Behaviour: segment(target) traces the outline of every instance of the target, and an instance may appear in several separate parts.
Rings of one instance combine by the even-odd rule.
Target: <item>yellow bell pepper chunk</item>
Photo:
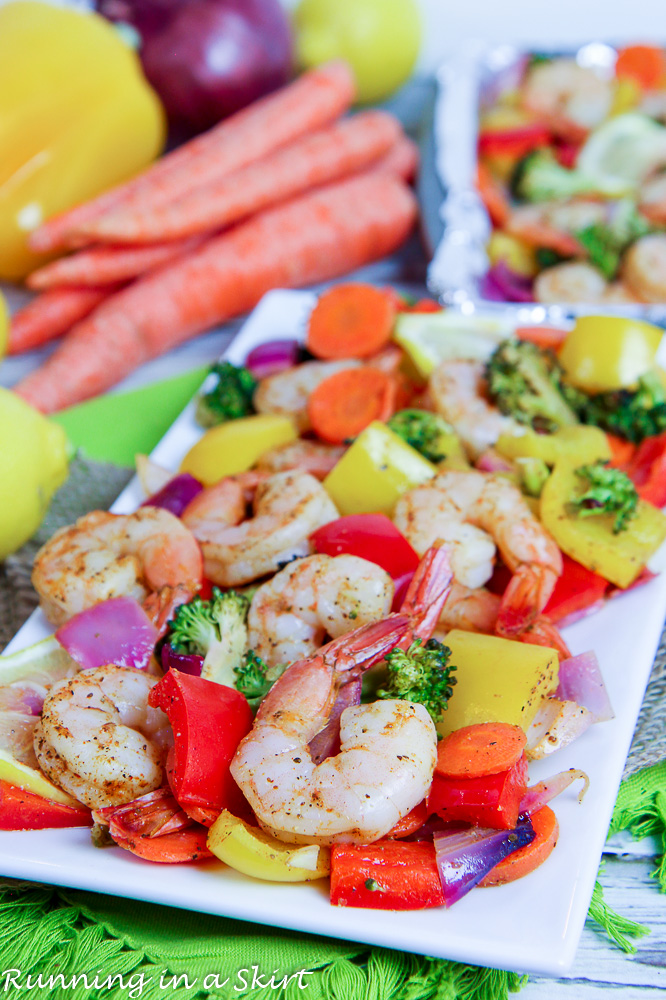
[[[495,230],[492,234],[487,245],[487,253],[492,266],[500,262],[504,262],[514,271],[529,277],[535,276],[538,272],[539,268],[534,247],[527,244],[521,240],[501,230]]]
[[[26,791],[31,792],[46,799],[66,805],[81,805],[76,800],[51,782],[38,770],[20,762],[5,751],[0,750],[0,779]]]
[[[567,459],[558,461],[542,492],[540,502],[540,514],[542,522],[564,553],[617,586],[625,589],[637,578],[649,559],[666,538],[666,517],[659,509],[639,499],[635,515],[628,523],[627,529],[613,534],[614,514],[604,514],[593,517],[580,517],[571,506],[572,497],[584,490],[584,485],[576,474],[580,462]]]
[[[558,358],[565,371],[567,380],[579,389],[592,394],[634,387],[639,377],[652,370],[655,364],[655,356],[663,335],[661,328],[641,320],[612,316],[584,316],[578,318],[559,353]]]
[[[580,465],[612,458],[607,436],[600,428],[582,425],[562,428],[552,434],[539,434],[527,428],[524,433],[503,433],[494,447],[504,457],[511,460],[522,458],[539,458],[548,465],[553,465],[562,458],[570,458]]]
[[[330,853],[328,849],[319,845],[295,845],[283,843],[258,828],[251,827],[241,819],[224,810],[210,829],[207,844],[212,853],[231,868],[257,879],[280,882],[298,882],[311,881],[328,875],[330,871]]]
[[[28,235],[44,220],[91,198],[138,173],[161,152],[167,132],[162,104],[143,76],[138,56],[121,37],[120,33],[101,16],[29,0],[20,0],[0,7],[0,279],[18,280],[45,259],[28,249]]]
[[[211,486],[222,478],[249,470],[267,450],[290,442],[298,438],[298,431],[292,419],[282,414],[259,414],[226,422],[208,430],[190,450],[181,463],[180,472],[190,473],[206,486]]]
[[[375,512],[382,512],[390,516],[399,497],[406,491],[431,479],[436,473],[435,466],[380,421],[375,421],[362,431],[325,480],[323,484],[341,515]]]
[[[437,727],[439,733],[444,736],[464,726],[487,722],[504,722],[520,726],[527,731],[543,699],[557,687],[559,660],[556,650],[497,637],[454,629],[447,634],[446,643],[451,650],[450,663],[456,666],[456,683],[442,720]]]

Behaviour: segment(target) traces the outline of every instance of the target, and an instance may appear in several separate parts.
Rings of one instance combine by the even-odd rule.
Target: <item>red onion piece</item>
[[[76,615],[56,631],[56,638],[75,661],[85,669],[91,669],[106,664],[143,669],[147,668],[157,640],[157,631],[141,606],[131,598],[122,596],[104,601]]]
[[[176,516],[180,517],[192,499],[202,491],[203,487],[201,482],[188,473],[182,473],[169,480],[164,487],[144,501],[141,506],[152,506],[168,510]]]
[[[340,746],[340,716],[347,707],[359,705],[361,697],[361,677],[352,679],[340,688],[331,712],[327,726],[317,734],[309,744],[309,749],[313,761],[316,765],[323,760],[338,753]]]
[[[175,669],[194,676],[200,676],[203,667],[204,657],[196,654],[189,654],[177,652],[169,643],[165,643],[162,647],[161,652],[161,662],[164,670]]]
[[[525,302],[533,302],[534,298],[532,290],[532,279],[514,271],[503,261],[499,261],[489,269],[483,279],[481,289],[482,297],[494,301]]]
[[[563,771],[528,788],[520,804],[520,812],[530,815],[536,812],[567,788],[574,780],[583,779],[584,785],[577,798],[581,803],[589,785],[589,778],[584,771],[572,768],[568,770]]]
[[[188,817],[179,805],[169,788],[161,787],[140,797],[124,805],[107,807],[96,810],[93,815],[95,821],[108,825],[111,836],[115,839],[125,839],[139,836],[152,838],[162,836],[193,825],[194,821]]]
[[[449,907],[476,886],[492,868],[511,853],[528,844],[534,839],[535,833],[529,817],[521,817],[515,830],[501,830],[473,827],[463,831],[436,833],[433,839],[444,898],[444,906]]]
[[[593,651],[589,651],[562,661],[559,668],[559,684],[555,696],[563,701],[572,701],[585,708],[592,714],[594,722],[607,721],[615,717],[596,655]]]
[[[295,366],[298,362],[300,349],[300,345],[298,341],[290,339],[281,339],[267,342],[259,345],[250,351],[245,360],[245,366],[256,379],[261,379]]]
[[[492,448],[488,448],[478,459],[475,464],[477,469],[487,472],[514,472],[514,466],[500,455]]]
[[[37,716],[16,711],[0,711],[0,751],[23,764],[35,768],[39,767],[34,750],[34,728],[38,720]]]
[[[543,699],[537,713],[527,729],[527,743],[525,752],[528,760],[542,759],[574,742],[593,724],[594,720],[592,713],[574,701],[559,699],[553,696]]]
[[[36,716],[41,715],[44,697],[44,689],[38,690],[30,686],[25,687],[13,684],[0,688],[0,713],[8,712]]]

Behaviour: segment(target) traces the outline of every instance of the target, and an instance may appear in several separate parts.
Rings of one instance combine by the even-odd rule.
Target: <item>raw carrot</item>
[[[530,816],[536,835],[532,842],[509,855],[497,864],[479,884],[482,888],[505,884],[529,874],[542,864],[548,857],[556,845],[559,833],[559,826],[554,812],[546,805]]]
[[[316,357],[327,360],[367,357],[377,352],[390,341],[396,314],[395,298],[370,285],[359,283],[348,283],[335,286],[321,295],[310,316],[306,337],[306,347]]]
[[[436,773],[453,778],[476,778],[507,771],[517,763],[522,756],[526,742],[526,736],[521,727],[507,723],[495,722],[489,722],[466,726],[451,733],[438,743]]]
[[[174,150],[137,178],[46,222],[31,235],[30,244],[35,251],[45,251],[85,241],[85,226],[108,211],[122,208],[130,214],[140,207],[166,205],[196,188],[253,162],[299,137],[336,119],[350,106],[354,96],[354,81],[350,68],[343,61],[333,61],[304,74],[285,87],[258,100],[213,128]]]
[[[334,444],[342,443],[356,436],[374,420],[388,420],[395,410],[396,388],[395,378],[380,370],[369,366],[355,369],[347,369],[330,376],[318,385],[308,398],[307,411],[313,431],[321,440]]]
[[[86,226],[86,234],[94,240],[133,243],[168,241],[199,233],[209,233],[308,190],[337,180],[364,169],[377,160],[391,148],[401,135],[401,126],[393,116],[385,112],[372,110],[364,112],[302,137],[267,156],[232,173],[218,177],[168,205],[139,206],[131,213],[122,211],[105,215]]]
[[[639,83],[641,87],[648,90],[656,88],[663,84],[666,77],[666,52],[660,47],[652,45],[636,45],[628,46],[618,52],[615,70],[617,78],[629,78]]]
[[[388,176],[361,175],[313,192],[258,215],[206,243],[196,252],[133,283],[101,306],[90,319],[75,326],[44,364],[13,388],[43,412],[53,412],[107,390],[147,360],[160,355],[211,326],[251,309],[268,290],[281,287],[298,287],[330,279],[394,251],[411,231],[417,214],[413,193],[398,179]]]
[[[370,168],[372,171],[387,172],[399,177],[409,183],[414,179],[418,170],[420,159],[418,145],[405,135],[401,135],[388,152],[382,157]]]
[[[476,185],[479,194],[494,225],[503,227],[510,216],[510,207],[508,199],[501,184],[494,176],[486,164],[480,161],[477,166]]]
[[[64,257],[49,263],[31,273],[26,282],[29,287],[36,290],[42,290],[64,285],[101,286],[131,279],[169,262],[196,248],[202,241],[201,236],[167,243],[158,243],[137,247],[113,246],[92,247]]]
[[[88,287],[54,288],[38,296],[12,316],[9,333],[8,353],[12,355],[33,349],[66,332],[74,324],[89,314],[116,289]]]
[[[516,328],[515,335],[517,339],[530,342],[542,348],[557,351],[561,348],[568,335],[568,331],[560,328],[545,326],[528,326]]]

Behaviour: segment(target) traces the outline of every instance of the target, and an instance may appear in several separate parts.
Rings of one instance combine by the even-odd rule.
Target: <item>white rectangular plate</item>
[[[666,574],[646,585],[611,601],[603,610],[567,629],[566,638],[575,654],[593,648],[597,653],[617,716],[613,721],[592,727],[581,739],[549,761],[530,766],[532,782],[569,767],[583,768],[592,782],[582,806],[571,788],[554,802],[561,829],[558,846],[546,863],[533,874],[511,885],[472,892],[452,908],[402,913],[331,907],[327,881],[290,885],[253,881],[214,861],[193,865],[172,865],[167,872],[118,848],[94,849],[87,829],[0,833],[0,872],[4,875],[92,890],[493,967],[558,975],[571,967],[588,907],[609,821],[629,745],[658,642],[666,609]],[[225,356],[240,364],[252,347],[267,340],[300,334],[315,297],[308,293],[276,291],[263,298]],[[194,420],[194,403],[189,404],[154,452],[155,461],[174,469],[201,432]],[[51,632],[41,614],[36,612],[15,637],[7,651],[23,648]],[[119,497],[112,510],[131,511],[144,498],[134,480]]]

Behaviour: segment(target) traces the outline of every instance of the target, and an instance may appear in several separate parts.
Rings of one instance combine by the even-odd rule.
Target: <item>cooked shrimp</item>
[[[308,473],[319,479],[323,479],[329,474],[345,452],[347,447],[322,443],[306,439],[299,439],[266,451],[260,458],[255,467],[257,471],[273,473],[295,469]]]
[[[91,808],[123,804],[159,787],[162,782],[164,760],[172,737],[171,729],[163,712],[148,705],[148,695],[157,680],[138,670],[106,664],[93,670],[83,670],[75,677],[56,684],[45,700],[41,718],[35,726],[34,747],[40,768],[57,785]]]
[[[622,278],[631,291],[638,296],[641,301],[651,303],[666,303],[666,233],[654,233],[640,238],[627,250],[624,256],[622,271]]]
[[[600,76],[592,68],[581,66],[573,59],[559,58],[536,64],[530,67],[521,89],[523,106],[535,114],[547,120],[552,131],[561,136],[575,142],[582,141],[591,130],[607,118],[612,108],[614,91],[611,81]]]
[[[439,639],[444,639],[447,632],[453,629],[459,629],[470,632],[494,634],[502,598],[483,587],[467,588],[454,579],[450,594],[440,616],[434,636]]]
[[[315,652],[321,645],[326,635],[337,638],[364,624],[384,618],[390,611],[394,591],[393,580],[382,568],[355,555],[341,555],[334,557],[322,554],[315,554],[291,563],[260,587],[253,596],[248,618],[249,644],[270,666],[294,662]]]
[[[262,379],[254,393],[253,404],[258,413],[280,413],[293,417],[300,434],[309,429],[310,424],[307,412],[307,402],[310,395],[324,379],[346,369],[360,367],[362,362],[350,359],[337,361],[310,361]]]
[[[637,304],[641,301],[623,281],[613,281],[607,287],[602,298],[603,303],[611,305]]]
[[[570,303],[597,303],[603,301],[608,288],[608,284],[602,274],[590,264],[582,261],[574,261],[557,264],[542,271],[535,280],[533,290],[535,300],[545,304]]]
[[[502,414],[487,398],[483,363],[469,360],[448,360],[440,364],[431,375],[429,387],[436,412],[452,425],[471,457],[476,458],[497,441],[501,434],[516,428],[516,423],[509,417]]]
[[[609,206],[603,202],[583,199],[573,199],[566,202],[545,202],[513,206],[505,225],[507,232],[525,242],[536,247],[551,249],[564,256],[580,256],[584,254],[583,248],[576,237],[576,233],[594,224],[605,224],[608,220],[610,212]]]
[[[446,600],[450,579],[446,549],[434,548],[421,563],[408,594],[407,611],[365,626],[329,643],[312,656],[291,665],[261,703],[252,731],[241,741],[230,769],[253,809],[261,826],[283,841],[294,843],[373,842],[385,834],[424,797],[430,786],[436,760],[437,733],[430,717],[422,705],[394,699],[347,708],[341,713],[340,752],[315,765],[307,744],[326,724],[340,687],[352,672],[356,674],[382,659],[396,645],[406,646],[415,634],[426,639]]]
[[[199,494],[186,509],[182,519],[202,545],[205,575],[215,583],[224,586],[243,585],[275,571],[291,559],[312,553],[310,535],[319,527],[337,518],[339,514],[322,485],[311,475],[295,470],[272,475],[257,487],[254,503],[254,516],[239,523],[230,518],[238,508],[232,508],[228,501],[231,489],[227,487],[221,500],[222,485],[218,484]]]
[[[639,209],[649,220],[657,225],[666,225],[666,173],[660,173],[646,181],[642,186],[640,192]]]
[[[529,625],[543,609],[562,570],[562,559],[560,550],[527,505],[519,489],[502,476],[470,471],[445,470],[424,485],[402,495],[394,511],[394,521],[418,553],[422,552],[439,537],[451,548],[451,564],[456,581],[472,589],[482,586],[492,576],[495,544],[513,575],[502,599],[497,622],[497,631],[506,635],[517,634]]]
[[[144,507],[131,514],[114,514],[103,511],[94,511],[78,519],[74,525],[61,528],[38,552],[34,563],[32,583],[40,597],[40,606],[50,622],[58,626],[75,614],[97,603],[115,596],[128,595],[141,602],[149,593],[164,586],[182,584],[193,594],[199,587],[202,575],[202,555],[196,539],[177,517],[162,508]]]

